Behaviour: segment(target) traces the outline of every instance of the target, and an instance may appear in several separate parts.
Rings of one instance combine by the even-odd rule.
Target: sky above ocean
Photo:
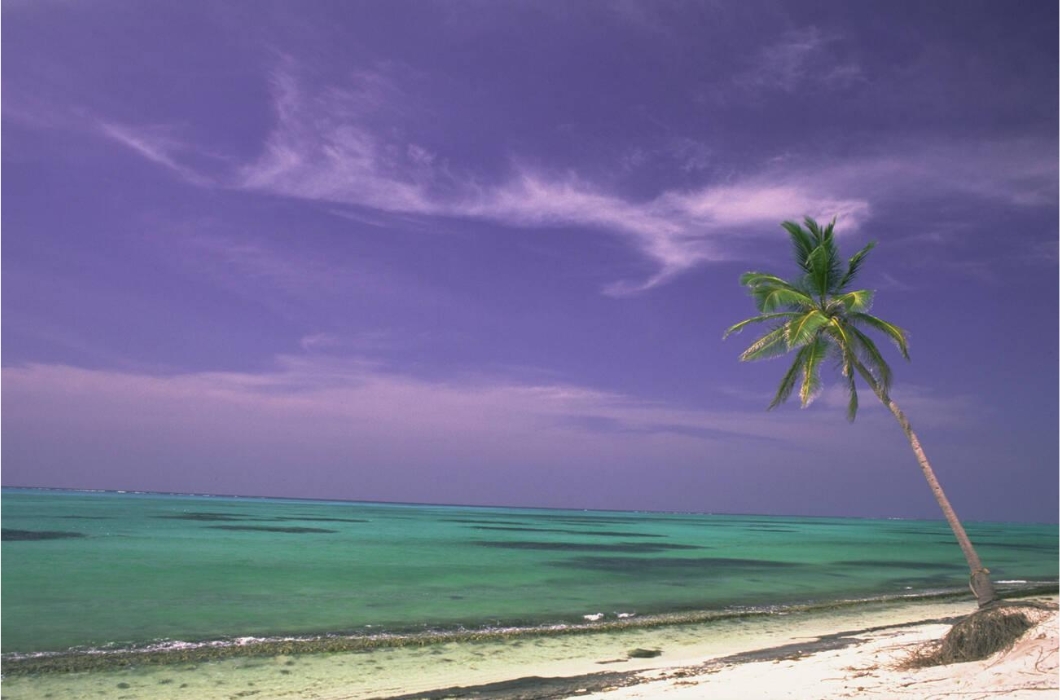
[[[810,409],[765,410],[788,364],[738,362],[750,335],[722,341],[723,330],[755,312],[737,278],[748,269],[795,275],[782,219],[834,218],[845,255],[876,239],[858,285],[878,291],[872,312],[909,330],[911,363],[887,346],[895,372],[894,398],[908,414],[959,515],[969,520],[1057,520],[1058,14],[1056,2],[515,2],[71,2],[9,0],[2,9],[2,477],[4,485],[129,489],[392,501],[883,517],[937,517],[938,511],[899,426],[866,390],[853,425],[835,373]]]

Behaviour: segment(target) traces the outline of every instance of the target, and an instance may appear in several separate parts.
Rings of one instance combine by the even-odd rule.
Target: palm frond
[[[897,346],[905,359],[909,361],[908,342],[905,330],[870,314],[857,312],[859,313],[851,313],[849,317],[853,323],[862,323],[872,327],[888,336]]]
[[[863,261],[868,254],[876,245],[876,241],[872,241],[853,256],[849,260],[846,272],[838,285],[837,290],[842,290],[853,281],[857,274]]]
[[[791,287],[782,287],[762,285],[752,288],[752,295],[758,310],[764,313],[772,312],[778,309],[794,309],[812,305],[812,300],[803,292]]]
[[[836,218],[834,217],[825,228],[822,236],[823,244],[829,251],[829,285],[828,290],[830,294],[836,293],[842,289],[840,283],[843,276],[843,267],[840,257],[838,248],[835,242],[834,233]]]
[[[827,345],[822,338],[818,337],[809,344],[805,346],[802,367],[803,380],[800,390],[800,399],[803,408],[807,407],[819,393],[821,385],[820,374],[820,365],[826,356]]]
[[[852,361],[852,356],[848,353],[844,353],[843,360],[842,374],[847,383],[848,401],[847,416],[848,422],[854,422],[859,405],[855,376],[855,371]]]
[[[834,271],[836,267],[834,250],[823,244],[815,248],[807,260],[808,268],[807,275],[808,281],[814,293],[820,297],[824,297],[830,293],[832,285],[837,278],[834,277]]]
[[[768,312],[787,307],[796,307],[812,303],[812,299],[801,289],[796,285],[773,274],[754,272],[749,272],[741,276],[740,283],[749,288],[759,311]]]
[[[874,379],[885,392],[889,392],[892,375],[890,367],[871,338],[852,325],[847,325],[847,330],[853,341],[851,349],[856,356],[861,356],[859,362],[855,363],[855,366],[861,365],[870,372]]]
[[[751,287],[766,283],[771,283],[781,285],[790,284],[788,281],[774,274],[752,271],[741,275],[739,281],[740,285]]]
[[[829,305],[830,310],[842,308],[846,313],[862,312],[870,308],[874,295],[873,290],[856,290],[835,296],[830,300]]]
[[[787,332],[786,339],[788,348],[792,349],[806,344],[812,340],[819,329],[829,323],[829,318],[815,308],[802,314],[785,325]]]
[[[823,231],[823,240],[834,240],[834,229],[836,221],[836,217],[832,217],[834,218],[828,223]]]
[[[753,361],[772,358],[788,352],[788,347],[786,341],[786,324],[770,331],[755,341],[739,356],[740,361]]]
[[[833,317],[829,319],[829,326],[827,330],[834,340],[836,345],[840,350],[844,357],[844,361],[846,361],[846,357],[850,351],[852,343],[849,332],[847,331],[846,324],[839,318]]]
[[[723,339],[735,333],[739,333],[746,327],[751,324],[760,323],[783,318],[789,318],[797,316],[799,312],[789,311],[784,312],[769,313],[746,319],[734,325],[724,332]]]
[[[812,217],[804,217],[804,224],[814,240],[815,247],[820,245],[823,241],[823,233],[818,223]]]
[[[782,379],[775,396],[769,405],[767,410],[772,410],[787,400],[792,392],[796,383],[800,369],[802,368],[804,355],[807,349],[805,346],[797,353],[794,361]]]
[[[793,247],[796,262],[803,271],[808,272],[807,261],[810,254],[816,246],[814,241],[810,234],[806,231],[797,223],[793,221],[785,221],[781,225],[784,229],[788,231]]]

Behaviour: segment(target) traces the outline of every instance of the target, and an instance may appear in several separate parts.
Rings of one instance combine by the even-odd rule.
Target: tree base
[[[997,603],[989,607],[980,609],[955,624],[943,639],[928,644],[918,649],[908,661],[902,665],[906,668],[919,668],[980,660],[1012,647],[1019,638],[1041,620],[1043,611],[1049,608],[1031,603]]]
[[[986,568],[982,568],[972,573],[970,580],[970,587],[973,594],[976,598],[980,608],[985,608],[994,604],[998,601],[997,595],[989,576],[989,572]]]

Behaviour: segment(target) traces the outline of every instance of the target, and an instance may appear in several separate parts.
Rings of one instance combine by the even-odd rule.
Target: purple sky
[[[896,373],[894,397],[908,414],[959,514],[966,519],[1056,521],[1058,485],[1057,233],[1058,229],[1057,6],[1055,0],[894,2],[471,2],[145,2],[4,0],[2,20],[2,460],[3,484],[509,505],[934,518],[939,513],[899,427],[867,391],[856,424],[845,421],[845,400],[833,376],[812,408],[765,411],[787,362],[738,363],[751,334],[722,342],[723,329],[755,312],[737,277],[751,268],[793,275],[783,219],[836,216],[843,253],[879,240],[859,279],[878,294],[874,312],[910,331],[912,363],[886,347]]]

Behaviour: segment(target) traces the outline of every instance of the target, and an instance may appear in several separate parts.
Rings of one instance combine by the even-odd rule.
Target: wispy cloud
[[[775,43],[765,47],[755,54],[750,67],[735,76],[734,81],[739,86],[754,90],[777,90],[790,93],[809,87],[825,87],[831,89],[846,88],[863,79],[861,70],[857,63],[835,55],[839,43],[839,37],[827,34],[813,25],[802,29],[787,32]]]
[[[170,170],[188,183],[199,186],[210,186],[216,184],[214,180],[178,162],[180,152],[191,150],[187,145],[170,134],[170,129],[164,126],[146,127],[132,127],[106,122],[99,122],[100,133],[154,163]]]
[[[298,494],[316,496],[466,502],[490,482],[489,497],[515,503],[542,502],[604,505],[590,493],[557,494],[558,484],[590,484],[604,495],[668,480],[714,484],[718,490],[687,498],[687,507],[736,509],[749,484],[765,478],[795,483],[802,478],[789,469],[777,469],[798,454],[816,469],[850,470],[851,464],[836,455],[868,452],[886,463],[902,452],[902,443],[877,424],[890,418],[881,410],[867,410],[855,425],[844,424],[841,408],[765,412],[759,402],[743,410],[690,408],[557,381],[514,381],[503,376],[456,376],[431,381],[392,371],[377,363],[311,352],[278,358],[272,368],[261,372],[202,372],[161,375],[38,364],[3,368],[5,404],[17,407],[4,420],[5,457],[18,456],[4,476],[15,483],[106,484],[113,488],[200,489],[216,492]],[[939,406],[908,405],[911,415],[942,416]],[[77,469],[54,470],[73,461]],[[64,440],[41,438],[59,432]]]
[[[273,369],[262,372],[206,372],[160,375],[37,364],[4,368],[5,395],[19,396],[19,422],[32,415],[42,417],[56,410],[55,419],[85,421],[112,431],[147,422],[157,429],[172,428],[192,413],[200,417],[194,423],[218,421],[216,430],[206,430],[203,440],[224,434],[224,425],[237,417],[240,424],[253,427],[252,434],[265,434],[286,422],[285,435],[297,427],[306,429],[309,438],[323,431],[347,445],[367,440],[405,453],[409,444],[431,447],[461,435],[471,453],[516,434],[541,448],[597,441],[600,432],[619,432],[638,437],[666,435],[683,440],[771,439],[800,444],[816,439],[805,423],[815,417],[767,415],[756,407],[746,413],[687,408],[561,382],[523,383],[492,376],[460,376],[430,381],[387,370],[384,366],[363,359],[332,356],[312,351],[337,340],[321,333],[303,339],[306,355],[277,357]]]
[[[214,179],[187,166],[182,156],[192,149],[159,127],[140,129],[101,122],[101,133],[191,183],[283,196],[327,204],[331,210],[359,218],[385,216],[470,218],[521,228],[574,227],[622,237],[656,266],[656,271],[638,280],[616,280],[603,291],[617,296],[647,290],[703,263],[738,257],[748,238],[775,234],[777,222],[806,215],[827,219],[838,216],[844,232],[855,230],[871,213],[871,202],[880,197],[952,192],[1003,199],[1015,206],[1033,206],[1055,202],[1056,181],[1055,162],[1043,157],[1040,142],[1018,141],[971,144],[956,141],[900,142],[878,145],[878,151],[842,158],[822,156],[805,163],[794,157],[770,161],[737,177],[680,190],[661,191],[640,200],[622,196],[572,171],[531,166],[514,156],[507,175],[491,179],[453,167],[447,158],[418,142],[406,132],[409,99],[395,78],[383,70],[357,72],[345,86],[308,90],[297,78],[297,67],[288,60],[271,76],[276,123],[258,158]],[[797,80],[831,39],[814,29],[790,39],[771,55],[778,66],[786,55],[795,67],[777,79],[783,86]],[[671,143],[671,154],[688,173],[705,167],[711,153],[706,145],[688,138]],[[633,154],[626,165],[634,169],[643,157]]]

